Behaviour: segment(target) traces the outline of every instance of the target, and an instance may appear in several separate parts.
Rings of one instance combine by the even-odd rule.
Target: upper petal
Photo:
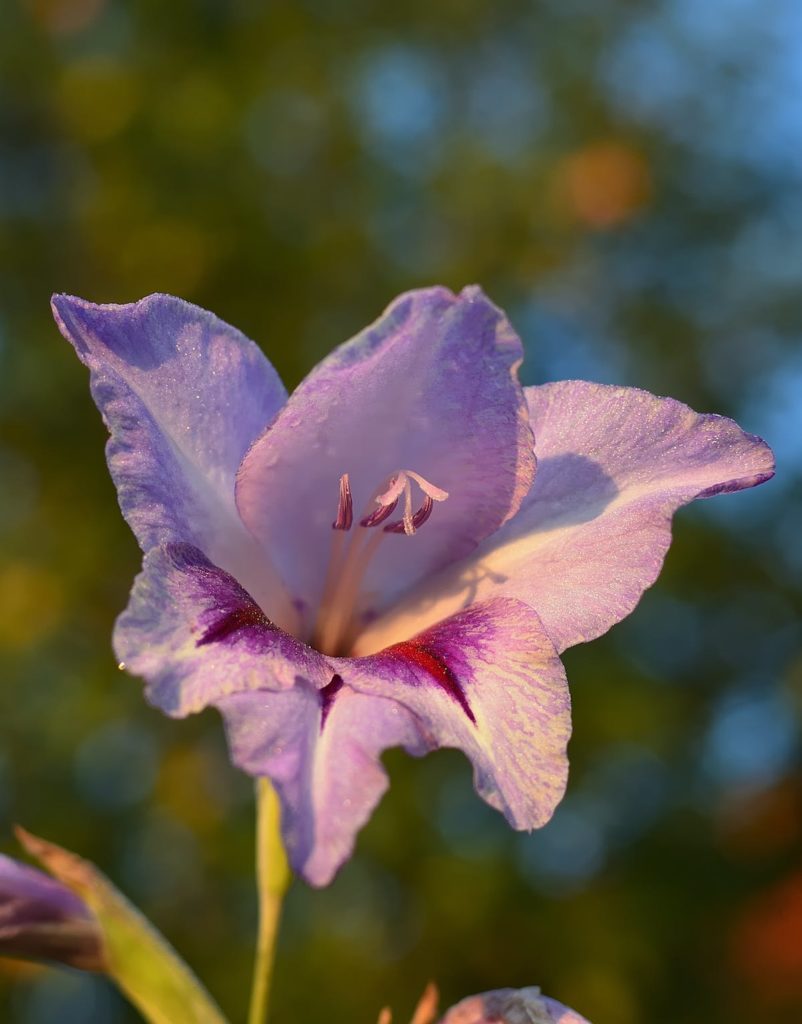
[[[370,628],[360,640],[356,651],[365,654],[447,615],[470,601],[495,593],[516,597],[535,609],[558,650],[595,638],[633,610],[644,590],[656,580],[671,539],[671,518],[677,509],[691,500],[754,486],[769,479],[775,470],[772,452],[763,440],[743,432],[735,422],[724,417],[698,414],[680,402],[635,389],[569,381],[526,389],[538,455],[538,475],[518,514],[470,558],[432,581],[426,593],[410,594],[410,600]]]
[[[58,326],[91,372],[92,394],[111,433],[106,453],[123,512],[144,550],[167,541],[186,541],[200,546],[215,561],[246,582],[253,594],[279,619],[283,614],[280,581],[241,523],[234,502],[235,474],[245,451],[276,415],[287,395],[270,363],[255,344],[210,313],[169,295],[154,295],[129,305],[98,305],[60,294],[51,302]]]
[[[412,470],[450,495],[437,504],[429,520],[415,536],[387,535],[368,573],[365,591],[377,591],[374,608],[428,573],[466,554],[516,512],[535,474],[533,446],[524,397],[515,375],[522,356],[521,344],[504,316],[477,288],[467,288],[458,297],[441,287],[402,294],[379,320],[327,358],[293,394],[279,415],[249,451],[238,476],[237,503],[244,521],[263,542],[298,598],[315,607],[323,587],[341,474],[349,472],[356,517],[370,512],[375,491],[397,470]]]
[[[564,793],[568,768],[566,747],[570,732],[570,699],[563,667],[536,614],[520,602],[505,598],[495,598],[467,609],[426,631],[368,657],[341,660],[337,667],[345,682],[360,692],[392,699],[411,711],[433,746],[461,748],[473,763],[475,788],[490,805],[503,812],[513,826],[522,830],[540,827],[548,821]]]
[[[246,690],[291,688],[299,681],[323,687],[334,672],[322,656],[276,626],[234,578],[210,562],[200,550],[187,544],[171,544],[152,549],[145,556],[142,574],[137,577],[128,606],[115,625],[114,646],[122,666],[145,678],[147,700],[170,715],[180,717],[200,710],[226,695]]]

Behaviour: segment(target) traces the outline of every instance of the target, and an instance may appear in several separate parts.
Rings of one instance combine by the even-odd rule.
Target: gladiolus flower
[[[159,294],[130,305],[104,306],[58,295],[53,304],[58,325],[90,369],[92,392],[111,433],[107,454],[123,512],[145,552],[144,567],[115,631],[115,648],[124,667],[145,678],[147,699],[176,718],[215,705],[225,717],[233,762],[252,775],[270,777],[281,798],[283,835],[293,867],[313,884],[326,884],[351,853],[355,837],[388,785],[379,755],[397,745],[418,756],[439,747],[460,747],[472,761],[477,792],[520,830],[546,823],[565,790],[570,719],[569,697],[559,652],[598,636],[631,611],[658,574],[669,543],[672,512],[690,500],[760,484],[774,473],[770,449],[732,422],[638,390],[572,381],[522,389],[517,378],[522,346],[505,316],[474,286],[457,295],[438,287],[404,294],[373,324],[322,362],[289,397],[259,348],[203,309]]]

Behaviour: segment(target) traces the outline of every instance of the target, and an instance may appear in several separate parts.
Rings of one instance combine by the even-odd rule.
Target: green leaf
[[[95,917],[102,933],[107,972],[128,998],[151,1024],[226,1024],[225,1018],[196,978],[171,947],[134,906],[89,862],[18,827],[16,833],[23,847],[52,874],[80,897]]]

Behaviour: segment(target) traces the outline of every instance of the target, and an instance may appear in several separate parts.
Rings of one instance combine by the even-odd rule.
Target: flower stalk
[[[256,862],[259,914],[258,934],[248,1024],[265,1024],[267,1018],[278,931],[284,896],[292,879],[280,832],[281,809],[277,795],[268,778],[258,778],[256,785],[257,819]]]

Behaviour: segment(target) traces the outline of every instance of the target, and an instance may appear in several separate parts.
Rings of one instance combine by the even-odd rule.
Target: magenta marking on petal
[[[349,531],[353,521],[353,503],[349,477],[347,473],[341,476],[339,482],[339,496],[336,518],[331,527],[336,530]]]
[[[265,635],[283,632],[265,615],[261,608],[239,584],[216,567],[199,551],[190,545],[177,543],[165,546],[165,551],[173,567],[193,578],[210,601],[210,606],[198,616],[197,626],[203,631],[195,643],[197,647],[215,643],[233,643],[242,638],[258,650],[263,646]]]
[[[700,492],[697,496],[699,498],[707,498],[726,493],[732,493],[745,488],[757,486],[770,480],[774,477],[775,473],[774,469],[767,471],[755,474],[751,477],[742,477],[729,481],[714,485]],[[756,442],[761,439],[755,438]]]
[[[319,691],[321,706],[320,729],[321,733],[333,705],[336,696],[345,683],[340,675],[334,675],[330,683],[328,684]]]
[[[224,613],[220,619],[210,625],[196,643],[198,647],[213,643],[226,641],[235,634],[255,628],[262,630],[274,630],[275,626],[264,614],[258,606],[251,604],[234,608]]]
[[[392,646],[381,653],[410,663],[427,673],[447,695],[457,702],[474,726],[476,719],[462,685],[443,657],[424,643],[417,640],[410,640]]]

